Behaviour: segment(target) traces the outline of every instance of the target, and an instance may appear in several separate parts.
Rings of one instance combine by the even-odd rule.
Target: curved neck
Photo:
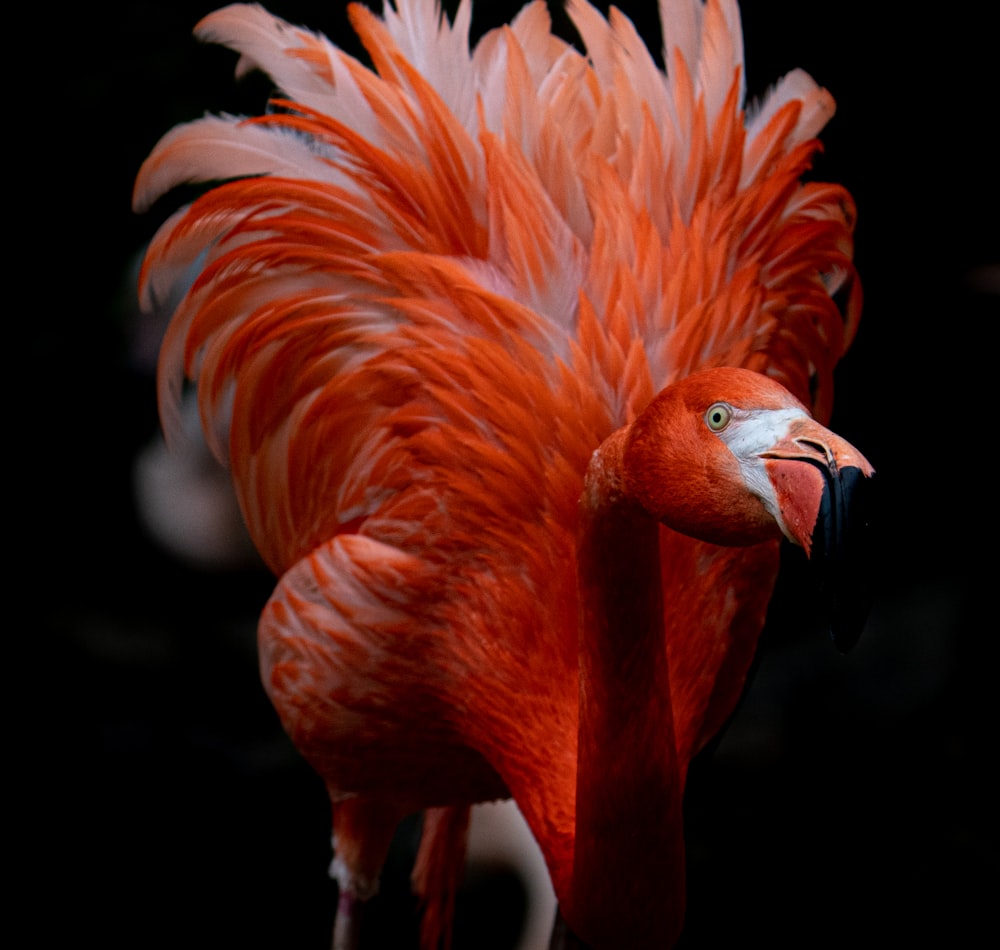
[[[684,908],[683,785],[676,752],[663,621],[663,600],[659,547],[659,525],[622,491],[621,464],[624,429],[609,438],[591,460],[581,501],[581,526],[578,546],[580,699],[575,841],[570,922],[577,934],[592,943],[635,947],[670,945],[680,930]]]

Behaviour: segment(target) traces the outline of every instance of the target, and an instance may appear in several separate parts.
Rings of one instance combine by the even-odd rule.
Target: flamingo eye
[[[705,421],[709,428],[714,432],[719,432],[726,428],[732,417],[732,409],[728,404],[719,402],[712,405],[707,411],[705,415]]]

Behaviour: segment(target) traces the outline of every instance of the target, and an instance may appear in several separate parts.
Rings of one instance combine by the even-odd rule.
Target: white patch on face
[[[767,510],[775,519],[784,534],[788,535],[771,482],[767,475],[761,454],[788,439],[791,423],[802,418],[808,418],[808,414],[799,408],[745,410],[733,406],[733,416],[728,426],[715,435],[724,442],[738,462],[741,475],[748,490],[761,500]]]

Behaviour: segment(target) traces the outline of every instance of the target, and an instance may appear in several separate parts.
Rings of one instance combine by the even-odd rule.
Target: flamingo
[[[353,4],[348,15],[371,60],[370,69],[322,36],[240,3],[207,15],[195,35],[239,52],[238,73],[260,68],[281,90],[261,117],[207,116],[169,131],[139,169],[133,203],[143,211],[179,184],[212,184],[191,204],[173,213],[151,241],[140,278],[143,307],[175,307],[160,354],[158,400],[167,443],[178,440],[192,382],[208,447],[229,469],[253,543],[279,580],[258,624],[262,682],[294,743],[324,781],[332,805],[333,873],[340,887],[333,946],[354,947],[398,822],[424,814],[413,887],[425,898],[423,947],[447,943],[471,804],[513,797],[541,847],[558,900],[561,926],[591,947],[668,947],[678,940],[685,912],[683,797],[689,762],[725,724],[743,690],[775,581],[783,537],[828,571],[834,634],[846,649],[861,630],[846,546],[858,535],[852,500],[873,469],[860,452],[828,428],[834,369],[856,331],[862,297],[852,261],[853,200],[840,185],[804,181],[834,100],[799,69],[779,80],[762,101],[746,108],[740,16],[735,0],[660,0],[665,70],[658,67],[630,20],[613,7],[606,17],[583,0],[566,2],[586,54],[554,35],[545,3],[532,2],[470,49],[471,2],[461,0],[451,21],[433,0],[394,0],[381,14]]]

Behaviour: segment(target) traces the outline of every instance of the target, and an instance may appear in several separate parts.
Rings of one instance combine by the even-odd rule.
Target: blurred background
[[[209,560],[157,542],[141,514],[151,473],[163,473],[152,376],[159,331],[136,314],[134,284],[139,253],[174,203],[137,218],[129,208],[134,173],[159,137],[176,123],[211,111],[258,112],[269,90],[262,80],[233,83],[234,54],[194,43],[190,29],[214,4],[176,0],[65,6],[48,20],[10,28],[12,53],[27,47],[13,83],[17,120],[6,123],[14,263],[10,318],[16,330],[8,388],[12,398],[11,481],[26,493],[11,501],[14,529],[8,635],[17,647],[10,669],[15,809],[11,816],[18,887],[45,899],[28,945],[53,946],[76,937],[116,947],[327,946],[335,892],[327,878],[329,810],[319,781],[291,750],[259,685],[254,642],[256,618],[274,583],[234,538],[224,538]],[[844,658],[822,637],[788,629],[796,602],[786,583],[751,691],[715,754],[694,769],[688,800],[691,905],[682,948],[719,947],[744,937],[776,948],[844,945],[971,946],[994,928],[998,877],[997,784],[991,768],[997,749],[995,399],[1000,280],[996,15],[989,4],[937,7],[758,0],[743,3],[749,90],[756,95],[791,68],[803,67],[838,99],[815,176],[847,184],[858,203],[857,262],[866,291],[865,317],[854,347],[840,367],[834,428],[862,449],[878,469],[880,542],[875,605],[862,643]],[[457,948],[515,947],[530,886],[508,857],[486,853],[476,862],[460,906]],[[183,509],[159,522],[158,531],[188,538],[221,512],[210,468],[193,458],[173,461],[172,484],[199,485]],[[385,883],[382,946],[407,946],[406,847],[415,829],[405,829]],[[269,8],[356,51],[340,2],[282,2]],[[507,19],[518,4],[478,2],[476,33]],[[621,3],[659,50],[651,3]]]

